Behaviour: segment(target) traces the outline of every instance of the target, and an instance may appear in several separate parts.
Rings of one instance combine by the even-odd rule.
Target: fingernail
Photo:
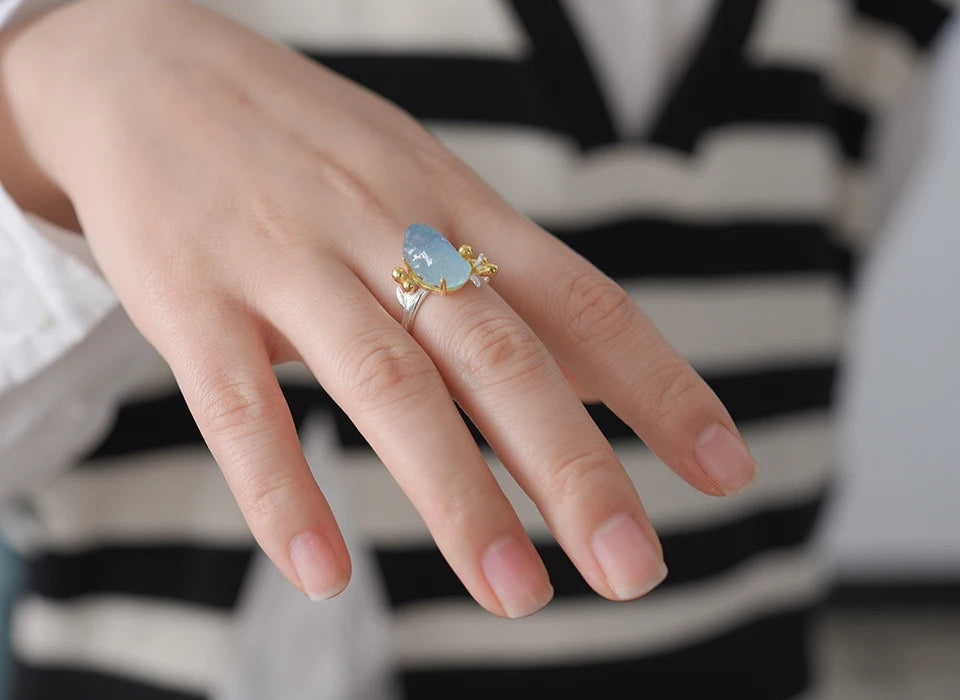
[[[696,458],[703,469],[725,494],[733,494],[743,490],[750,485],[756,475],[756,462],[741,440],[719,423],[711,425],[704,429],[696,441],[694,451]]]
[[[610,586],[620,600],[630,600],[644,595],[661,583],[667,575],[667,569],[660,554],[633,517],[625,512],[611,518],[598,528],[592,538],[592,550]]]
[[[317,533],[307,532],[294,537],[290,545],[290,557],[305,592],[312,601],[326,600],[335,596],[345,588],[347,582],[343,578],[337,558],[326,538]]]
[[[531,551],[510,534],[490,544],[481,559],[481,567],[483,572],[509,618],[517,618],[529,615],[544,607],[553,597],[553,589],[548,580],[542,564]]]

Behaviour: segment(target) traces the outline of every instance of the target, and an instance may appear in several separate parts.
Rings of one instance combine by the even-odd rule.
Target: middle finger
[[[660,544],[632,483],[613,450],[590,417],[547,349],[520,317],[489,287],[478,289],[469,286],[443,297],[431,295],[425,300],[411,333],[432,358],[449,389],[524,491],[533,499],[556,539],[590,585],[607,598],[623,600],[639,597],[657,585],[666,575]],[[357,261],[356,269],[388,310],[398,311],[389,270],[397,264],[401,247],[399,234],[394,245],[376,246],[376,260]],[[451,239],[455,246],[468,241]]]

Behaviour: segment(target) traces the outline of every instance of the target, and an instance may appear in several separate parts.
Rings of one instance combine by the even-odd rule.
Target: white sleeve
[[[16,385],[26,382],[84,337],[117,303],[116,296],[100,276],[75,256],[55,245],[40,232],[41,221],[26,215],[0,186],[0,396]]]
[[[57,228],[20,210],[4,189],[0,186],[0,499],[26,492],[67,467],[104,425],[113,407],[106,404],[107,394],[84,389],[107,369],[99,361],[109,355],[112,363],[123,362],[102,336],[108,318],[119,311],[117,297],[90,262],[82,262],[85,243],[81,237]],[[67,252],[71,244],[77,249],[74,253]],[[92,344],[102,345],[93,353]]]
[[[129,375],[131,358],[143,355],[143,347],[129,340],[130,323],[120,308],[116,296],[98,272],[83,238],[65,231],[22,211],[0,184],[0,500],[32,489],[71,464],[109,422],[117,392],[109,374]],[[55,0],[0,0],[0,28],[7,27],[59,3]]]
[[[116,304],[116,299],[103,280],[68,253],[59,249],[41,235],[37,225],[15,203],[0,183],[0,396],[12,387],[25,381],[74,344]],[[8,28],[58,4],[64,4],[64,0],[0,0],[0,29]]]

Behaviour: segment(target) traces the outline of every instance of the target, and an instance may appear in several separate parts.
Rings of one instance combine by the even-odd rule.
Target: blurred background
[[[844,469],[833,510],[824,532],[837,573],[837,583],[822,632],[821,664],[834,698],[960,698],[960,402],[960,130],[960,33],[954,25],[944,43],[940,74],[918,91],[933,95],[937,105],[922,161],[862,274],[852,322],[845,379],[840,392],[840,455]]]

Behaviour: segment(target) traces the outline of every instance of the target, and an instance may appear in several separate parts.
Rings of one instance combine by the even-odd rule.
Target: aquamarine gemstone
[[[427,224],[415,223],[406,228],[403,244],[403,259],[418,278],[431,287],[440,288],[442,279],[446,281],[446,290],[451,291],[461,288],[468,280],[472,272],[471,265],[443,235]]]

